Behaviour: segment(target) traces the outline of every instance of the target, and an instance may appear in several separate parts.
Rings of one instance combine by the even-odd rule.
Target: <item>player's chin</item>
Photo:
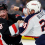
[[[4,19],[7,17],[3,16],[5,17],[0,17]]]

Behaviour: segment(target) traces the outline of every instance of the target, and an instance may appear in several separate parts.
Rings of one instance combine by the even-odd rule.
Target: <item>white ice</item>
[[[35,40],[26,40],[22,39],[22,41],[23,45],[36,45],[35,42]]]

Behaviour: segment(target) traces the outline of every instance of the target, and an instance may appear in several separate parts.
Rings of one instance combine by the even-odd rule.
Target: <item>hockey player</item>
[[[21,35],[27,35],[27,36],[30,36],[37,38],[42,34],[43,31],[45,30],[44,27],[45,27],[45,14],[43,10],[41,10],[41,4],[38,1],[30,1],[27,6],[30,9],[30,11],[33,10],[33,14],[32,14],[26,17],[25,22],[24,23],[21,23],[21,22],[19,24],[20,27],[19,27],[19,31]],[[14,27],[12,27],[13,25],[12,25],[9,27],[9,30],[12,36],[16,34],[11,32],[15,32],[13,30]],[[22,11],[22,8],[16,7],[14,9],[18,11],[18,10],[21,10]],[[15,25],[15,24],[14,24]],[[12,29],[11,29],[12,28]],[[11,30],[10,30],[11,29]]]
[[[41,10],[41,6],[40,2],[36,1],[31,1],[27,3],[27,8],[29,8],[30,13],[32,11],[34,12],[30,14],[32,15],[27,16],[24,22],[25,23],[20,23],[19,27],[20,25],[19,30],[21,34],[21,35],[32,36],[30,37],[38,38],[42,33],[45,29],[44,30],[45,25],[44,27],[45,23],[45,20],[44,22],[45,18],[45,14],[43,10]],[[13,8],[18,11],[20,8],[18,7]]]
[[[43,24],[42,29],[43,30],[42,35],[37,39],[35,43],[37,44],[35,45],[45,45],[45,20],[44,18],[42,22],[44,22],[44,26]],[[39,0],[42,5],[43,11],[43,13],[41,14],[45,15],[45,7],[44,3],[45,5],[45,0]]]
[[[13,14],[13,15],[8,14],[8,12],[7,12],[8,10],[7,10],[7,6],[5,4],[0,4],[0,32],[2,34],[2,38],[4,40],[5,43],[9,45],[13,44],[12,45],[24,45],[21,43],[21,35],[19,34],[19,31],[17,32],[18,29],[17,29],[18,27],[16,27],[17,26],[17,23],[14,22],[19,22],[20,20],[23,20],[22,17],[20,17],[19,15]],[[15,33],[17,33],[17,35],[13,35],[13,36],[11,35],[8,27],[11,26],[14,23],[16,24],[12,26],[15,29]],[[0,45],[3,41],[1,42],[1,40],[0,40]],[[4,44],[4,45],[6,45]],[[14,27],[15,27],[15,28]],[[16,29],[15,28],[16,28]],[[12,32],[13,33],[13,32]]]

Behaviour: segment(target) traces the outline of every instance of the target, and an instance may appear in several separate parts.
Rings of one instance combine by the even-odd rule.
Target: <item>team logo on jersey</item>
[[[0,29],[4,28],[3,27],[1,23],[0,24]]]
[[[24,23],[23,26],[23,28],[26,28],[27,27],[27,23]]]
[[[16,16],[15,14],[16,18],[19,16],[21,16],[17,14]]]

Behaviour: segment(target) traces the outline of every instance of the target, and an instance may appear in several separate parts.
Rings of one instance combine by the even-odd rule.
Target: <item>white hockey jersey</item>
[[[42,10],[40,13],[36,14],[34,14],[27,16],[23,25],[19,27],[19,32],[22,34],[20,35],[30,36],[39,37],[45,29],[45,12]],[[20,23],[20,25],[21,25],[21,24]]]

